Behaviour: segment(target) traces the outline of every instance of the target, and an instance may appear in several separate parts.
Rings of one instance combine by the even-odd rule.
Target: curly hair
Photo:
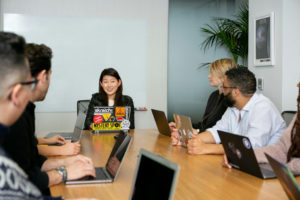
[[[287,158],[287,162],[289,162],[290,161],[292,157],[300,157],[300,81],[297,86],[299,87],[299,91],[297,101],[298,108],[296,121],[295,122],[291,131],[291,145],[288,151]]]
[[[34,78],[35,77],[43,70],[46,70],[47,72],[51,69],[51,65],[52,51],[50,48],[43,44],[37,45],[39,44],[27,43],[25,47],[25,54],[27,57],[29,61],[31,74]]]

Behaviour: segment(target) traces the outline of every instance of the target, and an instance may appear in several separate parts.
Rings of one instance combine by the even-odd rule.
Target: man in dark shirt
[[[39,154],[37,147],[38,142],[35,136],[35,117],[34,112],[35,106],[32,102],[45,100],[44,99],[47,93],[50,82],[51,72],[51,62],[52,52],[50,48],[44,45],[28,44],[26,46],[25,52],[28,58],[32,77],[33,77],[38,81],[36,86],[32,93],[30,100],[24,112],[20,118],[11,128],[10,132],[4,140],[4,146],[6,150],[11,156],[28,175],[30,180],[46,195],[49,195],[49,188],[47,187],[69,180],[77,179],[88,175],[95,176],[95,172],[92,160],[82,155],[74,156],[62,159],[47,159]]]
[[[30,93],[30,85],[34,84],[30,77],[28,63],[24,55],[24,49],[25,39],[12,33],[0,32],[0,171],[1,175],[0,194],[0,199],[44,199],[37,187],[30,182],[22,169],[13,161],[9,157],[2,147],[3,140],[4,136],[8,134],[10,125],[11,125],[16,121],[23,111],[29,99]]]

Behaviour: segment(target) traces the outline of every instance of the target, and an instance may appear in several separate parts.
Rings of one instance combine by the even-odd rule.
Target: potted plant
[[[248,53],[248,4],[243,4],[240,8],[238,14],[234,16],[234,19],[222,18],[214,18],[213,21],[214,23],[212,25],[206,24],[205,27],[201,28],[201,31],[209,35],[202,43],[202,47],[204,51],[210,47],[215,46],[215,48],[223,46],[227,47],[237,64],[240,59],[244,65],[246,65]]]

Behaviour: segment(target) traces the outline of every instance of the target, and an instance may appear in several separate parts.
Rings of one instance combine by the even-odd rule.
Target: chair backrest
[[[78,100],[77,103],[77,116],[79,112],[82,112],[86,114],[87,112],[90,101],[91,100]]]
[[[281,114],[286,123],[287,127],[289,125],[293,118],[296,113],[296,111],[283,111]]]

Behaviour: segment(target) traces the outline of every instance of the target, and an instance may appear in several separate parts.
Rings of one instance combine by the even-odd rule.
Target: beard
[[[236,102],[232,97],[231,92],[229,94],[225,95],[224,96],[224,102],[227,107],[233,107],[234,106]]]

